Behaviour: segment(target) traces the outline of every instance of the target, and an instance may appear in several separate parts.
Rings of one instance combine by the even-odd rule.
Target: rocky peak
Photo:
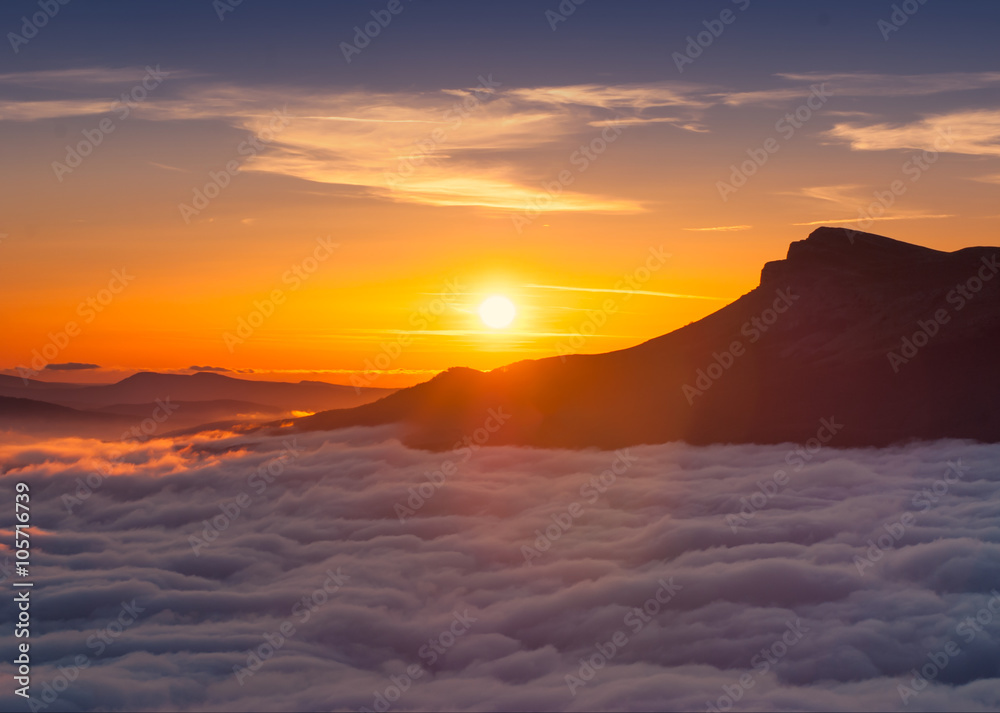
[[[865,275],[875,277],[898,273],[902,267],[943,257],[945,253],[878,235],[845,228],[821,227],[814,231],[804,240],[791,242],[785,259],[766,263],[761,272],[761,285],[766,286],[776,282],[796,281],[800,279],[814,279],[820,274],[851,273],[857,276]]]

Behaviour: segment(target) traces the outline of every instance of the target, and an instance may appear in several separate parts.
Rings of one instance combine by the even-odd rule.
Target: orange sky
[[[183,370],[193,365],[217,367],[255,378],[318,378],[341,383],[377,365],[368,383],[378,386],[408,385],[456,364],[483,369],[564,352],[600,352],[634,345],[709,314],[756,286],[762,263],[783,257],[789,242],[805,238],[817,224],[847,224],[942,250],[996,243],[996,191],[1000,178],[1000,112],[986,98],[1000,85],[998,72],[748,74],[701,83],[673,73],[643,81],[532,82],[527,74],[469,71],[467,83],[443,82],[433,90],[357,85],[321,88],[218,77],[177,64],[124,119],[113,99],[148,77],[148,65],[21,70],[0,75],[0,117],[6,144],[0,191],[3,195],[0,370],[76,362],[100,366],[89,370],[42,370],[38,379],[110,381],[138,370]],[[505,294],[518,306],[517,318],[506,331],[485,327],[475,309],[490,294]],[[607,291],[644,265],[652,249],[668,255],[633,295]],[[69,172],[66,149],[92,137],[106,118],[114,128]],[[756,155],[768,158],[741,188],[719,191],[737,167]],[[861,225],[859,215],[878,195],[890,195],[895,180],[898,192],[879,220]],[[825,94],[791,136],[779,121],[803,109],[818,86]],[[269,313],[237,342],[228,337],[258,309]],[[194,196],[212,182],[224,185],[203,205]],[[913,163],[936,145],[934,164]],[[114,270],[125,270],[127,286],[112,282]],[[281,304],[260,307],[278,289]]]

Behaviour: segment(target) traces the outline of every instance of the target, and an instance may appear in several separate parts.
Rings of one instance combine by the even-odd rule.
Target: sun
[[[489,297],[482,302],[478,309],[479,316],[486,326],[496,329],[500,329],[508,327],[512,322],[516,314],[516,308],[513,302],[507,297],[500,295],[495,295]]]

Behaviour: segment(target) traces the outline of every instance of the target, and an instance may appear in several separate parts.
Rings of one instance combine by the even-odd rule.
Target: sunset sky
[[[760,268],[819,225],[847,225],[943,250],[997,243],[1000,166],[1000,4],[927,2],[897,28],[889,2],[811,2],[776,8],[761,1],[584,3],[557,20],[558,1],[481,3],[429,0],[360,2],[221,5],[208,0],[150,3],[69,2],[28,39],[22,18],[39,12],[37,3],[18,0],[0,7],[0,277],[0,373],[16,374],[50,343],[48,364],[98,365],[99,369],[41,369],[37,379],[110,381],[140,370],[169,371],[204,365],[255,378],[317,378],[342,384],[374,365],[371,386],[406,386],[454,365],[488,369],[522,359],[625,348],[702,318],[757,286]],[[509,328],[490,328],[477,311],[490,295],[506,295],[518,310]],[[344,51],[374,13],[392,19],[358,52]],[[692,36],[723,28],[692,62],[680,62]],[[754,156],[767,158],[740,187],[732,173]],[[871,224],[860,220],[878,193],[892,202]],[[239,330],[241,318],[261,326]]]

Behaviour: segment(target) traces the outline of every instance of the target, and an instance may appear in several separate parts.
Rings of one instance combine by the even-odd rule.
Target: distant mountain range
[[[448,450],[469,436],[494,444],[579,448],[593,446],[605,448],[680,440],[695,444],[805,442],[817,437],[836,446],[882,446],[915,439],[957,438],[1000,441],[1000,247],[974,247],[946,253],[876,235],[836,228],[819,228],[805,240],[791,243],[786,259],[764,264],[758,287],[717,312],[677,330],[634,347],[605,354],[567,356],[520,362],[486,373],[459,367],[369,404],[296,419],[295,425],[302,430],[323,430],[358,425],[398,424],[408,445]],[[491,411],[510,417],[490,434],[487,426]]]
[[[0,396],[0,429],[7,429],[29,432],[36,435],[70,435],[82,437],[106,437],[116,432],[125,432],[134,421],[126,417],[112,414],[88,412],[45,402],[19,398]]]
[[[0,374],[0,428],[39,433],[119,438],[122,431],[140,425],[147,419],[157,419],[157,434],[222,421],[240,422],[266,420],[310,412],[352,407],[370,402],[391,393],[393,389],[363,388],[359,392],[353,387],[310,381],[292,383],[244,380],[210,372],[201,372],[189,375],[141,372],[113,384],[91,385],[45,382]]]

